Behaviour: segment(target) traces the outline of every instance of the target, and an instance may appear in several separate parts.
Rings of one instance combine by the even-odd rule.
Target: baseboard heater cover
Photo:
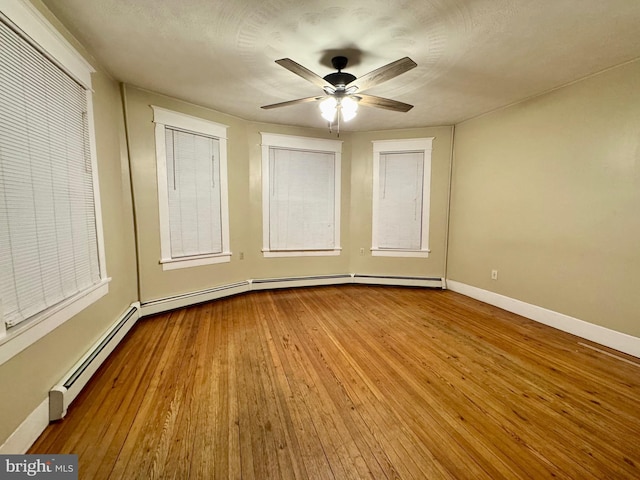
[[[143,302],[141,308],[141,315],[146,316],[209,301],[249,291],[251,288],[250,281],[242,281],[240,282],[218,286],[209,289],[177,295],[147,302]]]
[[[435,278],[411,276],[391,276],[346,273],[338,274],[285,277],[251,279],[235,283],[217,286],[212,288],[163,298],[142,303],[140,316],[147,316],[172,310],[251,291],[255,291],[284,288],[304,287],[349,284],[360,284],[425,287],[434,288],[446,288],[443,278]]]
[[[65,415],[69,406],[107,357],[116,347],[140,317],[140,304],[135,302],[72,368],[62,379],[59,383],[52,388],[49,393],[49,417],[50,421],[62,419]]]
[[[385,285],[400,286],[413,286],[439,288],[444,288],[445,285],[442,278],[419,277],[409,276],[388,276],[360,274],[354,274],[353,279],[353,283],[360,284]]]
[[[251,290],[261,290],[281,288],[312,286],[332,285],[352,283],[352,274],[334,274],[332,275],[322,275],[298,277],[287,277],[273,278],[255,279],[251,280]]]

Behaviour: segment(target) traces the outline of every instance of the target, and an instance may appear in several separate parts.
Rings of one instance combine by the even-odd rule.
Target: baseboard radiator
[[[141,316],[147,316],[230,296],[247,292],[274,289],[317,286],[339,285],[344,284],[360,284],[429,287],[434,288],[446,288],[443,279],[438,278],[399,276],[371,275],[347,273],[343,274],[336,274],[252,279],[235,283],[217,286],[209,289],[182,294],[141,303]]]
[[[71,369],[62,379],[59,383],[52,388],[49,393],[49,417],[50,421],[62,419],[65,415],[69,406],[104,361],[120,342],[135,323],[140,318],[140,303],[134,303]]]
[[[409,286],[435,288],[445,288],[445,284],[443,278],[416,277],[410,276],[395,276],[377,275],[355,274],[353,276],[353,283],[360,284],[380,285],[401,286]]]
[[[246,292],[251,290],[251,281],[242,281],[236,283],[223,285],[204,290],[187,293],[141,303],[141,315],[146,316],[197,304]]]
[[[335,274],[333,275],[328,275],[297,277],[283,277],[277,278],[255,279],[251,280],[251,290],[261,290],[279,288],[347,284],[364,284],[379,285],[402,286],[414,286],[438,288],[444,288],[444,283],[442,278],[417,277],[409,276],[370,275],[364,274]]]
[[[332,285],[352,283],[352,274],[334,274],[332,275],[322,275],[298,277],[284,277],[274,278],[254,279],[250,281],[251,285],[251,290],[264,290],[280,288]]]

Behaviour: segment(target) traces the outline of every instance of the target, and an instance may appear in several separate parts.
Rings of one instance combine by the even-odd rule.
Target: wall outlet
[[[244,252],[240,252],[239,255],[239,259],[242,260],[244,259]]]
[[[360,252],[360,256],[364,256],[364,248],[360,248],[359,254]]]
[[[494,280],[498,280],[498,270],[494,269],[495,270],[491,270],[491,279]]]

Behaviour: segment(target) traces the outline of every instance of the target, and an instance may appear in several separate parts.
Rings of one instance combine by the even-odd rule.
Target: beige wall
[[[0,446],[28,416],[47,398],[49,390],[127,308],[133,302],[137,300],[137,294],[131,199],[123,119],[118,84],[99,71],[92,78],[94,93],[94,104],[98,165],[101,193],[107,267],[107,273],[112,278],[108,295],[8,361],[0,366]],[[44,8],[37,4],[55,25],[59,25]]]
[[[313,275],[354,273],[440,277],[444,276],[444,261],[451,138],[451,127],[445,127],[366,133],[343,133],[338,140],[342,140],[341,229],[341,246],[343,250],[340,256],[312,257],[263,258],[262,250],[261,132],[335,139],[326,129],[314,129],[250,122],[154,93],[128,86],[126,90],[126,103],[139,248],[141,296],[143,302],[250,279]],[[160,253],[159,222],[153,116],[150,104],[228,125],[228,154],[230,241],[233,254],[231,262],[184,269],[164,271],[159,263]],[[433,151],[430,244],[433,254],[427,259],[371,258],[372,140],[426,137],[435,137]],[[359,247],[365,248],[365,256],[359,256]],[[242,251],[244,259],[239,258]]]
[[[637,291],[640,271],[640,108],[640,61],[616,68],[531,100],[456,126],[449,260],[449,278],[569,315],[591,323],[640,337],[640,296]],[[490,280],[490,269],[499,269],[499,280]]]

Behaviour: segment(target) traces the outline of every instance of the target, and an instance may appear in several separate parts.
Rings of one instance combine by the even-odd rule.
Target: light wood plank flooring
[[[583,346],[591,343],[449,291],[371,286],[342,286],[254,292],[141,320],[72,405],[65,419],[48,427],[30,453],[77,453],[81,479],[138,479],[161,478],[190,479],[490,479],[509,478],[640,479],[640,365],[640,361],[599,346],[602,350],[624,357],[624,361]]]

